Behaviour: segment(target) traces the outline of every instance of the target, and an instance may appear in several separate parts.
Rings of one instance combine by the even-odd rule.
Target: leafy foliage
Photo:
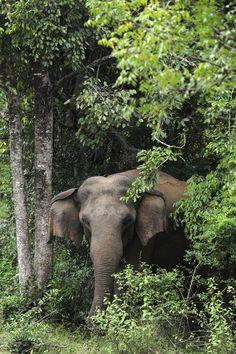
[[[6,15],[7,21],[5,25],[6,35],[12,37],[12,45],[18,50],[23,50],[22,56],[23,61],[27,62],[31,59],[32,62],[40,61],[43,66],[48,67],[52,65],[62,54],[66,59],[65,64],[70,64],[73,68],[77,68],[79,63],[85,58],[85,51],[84,42],[86,34],[86,29],[83,29],[83,24],[85,13],[83,1],[77,2],[73,0],[69,1],[62,0],[53,2],[44,1],[43,3],[36,0],[32,2],[24,1],[14,1],[9,3],[7,9],[3,12],[7,11]]]
[[[118,285],[119,295],[115,297],[112,303],[107,302],[108,307],[105,312],[98,312],[93,318],[94,325],[97,325],[96,329],[107,335],[106,339],[112,346],[112,352],[117,353],[123,351],[133,353],[154,353],[156,348],[159,344],[160,337],[156,334],[164,327],[167,332],[174,337],[170,330],[175,323],[180,314],[184,312],[184,303],[181,298],[179,290],[182,286],[182,277],[176,272],[167,272],[160,269],[154,275],[148,266],[143,266],[141,270],[135,273],[131,266],[127,266],[123,272],[116,275],[115,278]]]
[[[122,197],[123,201],[127,202],[131,199],[135,201],[145,192],[149,190],[155,189],[157,179],[158,179],[161,166],[167,161],[176,161],[178,157],[178,153],[174,153],[170,147],[160,148],[162,147],[155,147],[151,150],[144,150],[140,151],[137,155],[138,161],[140,164],[138,168],[140,172],[138,177],[131,185],[127,192],[126,196]]]
[[[102,84],[99,80],[90,79],[84,82],[84,89],[77,99],[77,108],[86,114],[85,115],[81,115],[78,121],[80,127],[77,134],[82,144],[94,147],[102,143],[105,135],[107,134],[107,130],[112,127],[125,128],[129,125],[132,114],[132,103],[134,100],[133,95],[135,94],[135,90],[113,90],[106,81]]]
[[[197,94],[204,108],[204,115],[207,120],[217,119],[229,111],[235,105],[231,100],[235,79],[234,36],[236,31],[233,27],[234,19],[234,11],[230,4],[225,12],[224,5],[212,0],[209,6],[209,1],[199,0],[192,7],[190,1],[183,1],[179,0],[174,3],[161,4],[160,2],[136,1],[127,2],[122,0],[112,4],[108,1],[102,1],[102,7],[98,6],[97,1],[89,0],[88,4],[93,17],[89,20],[89,24],[98,28],[102,37],[100,43],[112,48],[120,73],[115,85],[129,84],[139,89],[141,96],[138,110],[152,130],[154,136],[167,136],[164,128],[174,120],[175,124],[186,125],[179,113],[186,100],[191,100],[193,96]],[[216,96],[220,96],[220,100],[216,100]]]
[[[55,249],[54,258],[54,263],[51,278],[48,284],[48,289],[49,293],[52,292],[53,296],[51,303],[47,302],[46,306],[44,307],[44,311],[48,313],[50,318],[50,321],[66,323],[69,325],[75,326],[82,323],[86,317],[91,303],[93,287],[93,273],[90,260],[88,256],[87,245],[83,245],[79,255],[77,250],[67,242],[60,242]]]
[[[212,154],[220,156],[220,161],[215,171],[213,171],[205,177],[194,177],[188,181],[188,194],[189,198],[181,202],[179,210],[184,212],[185,218],[186,230],[194,246],[193,253],[199,262],[210,267],[219,270],[228,269],[232,275],[235,268],[236,255],[235,251],[236,247],[235,241],[236,227],[235,217],[236,213],[235,169],[236,159],[235,130],[228,134],[229,138],[225,142],[225,136],[218,134],[215,140],[210,142],[206,151],[207,155]],[[217,131],[212,131],[211,135],[215,135]],[[201,247],[204,243],[205,247]]]
[[[146,266],[135,272],[129,265],[123,272],[115,276],[119,291],[119,297],[115,297],[112,302],[107,301],[107,311],[99,312],[93,317],[94,330],[102,332],[105,337],[106,346],[101,349],[105,352],[119,353],[123,351],[131,353],[155,353],[157,346],[161,352],[198,353],[230,353],[234,348],[234,335],[230,325],[233,318],[233,314],[230,309],[225,308],[222,294],[212,277],[207,282],[207,291],[199,295],[203,306],[200,310],[192,300],[196,294],[192,294],[192,285],[203,281],[192,273],[188,280],[180,270],[168,272],[160,269],[154,273]],[[191,317],[199,325],[198,330],[186,330],[191,325],[190,321]],[[230,287],[229,292],[234,291]]]

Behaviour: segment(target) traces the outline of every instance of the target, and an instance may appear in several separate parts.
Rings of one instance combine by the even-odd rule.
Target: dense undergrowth
[[[79,255],[71,257],[74,250],[68,245],[63,244],[63,249],[59,248],[53,271],[53,276],[42,298],[35,300],[27,300],[18,294],[17,284],[9,271],[8,280],[2,288],[2,293],[0,301],[1,311],[1,352],[8,353],[141,353],[233,353],[235,349],[235,285],[232,279],[228,278],[224,282],[216,276],[201,270],[199,264],[192,268],[180,267],[172,271],[168,272],[163,269],[153,269],[143,263],[141,271],[134,271],[131,266],[127,266],[123,273],[116,275],[119,291],[119,297],[115,297],[112,302],[107,301],[107,308],[105,312],[99,312],[89,323],[85,322],[92,296],[92,277],[90,265],[85,255]],[[9,266],[9,261],[5,254],[5,266]],[[9,286],[15,283],[14,285],[9,292]]]

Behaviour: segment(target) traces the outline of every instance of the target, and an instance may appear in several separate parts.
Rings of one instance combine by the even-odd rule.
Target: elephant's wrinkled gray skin
[[[167,268],[173,266],[183,254],[185,247],[185,240],[181,230],[173,230],[168,219],[169,214],[174,210],[174,203],[183,197],[186,187],[186,183],[164,173],[161,173],[156,186],[156,190],[146,193],[136,205],[123,203],[120,199],[126,192],[130,184],[138,175],[137,169],[104,177],[90,177],[78,189],[74,188],[59,194],[53,199],[50,214],[50,240],[55,236],[66,236],[79,246],[84,234],[90,243],[90,254],[93,264],[95,276],[95,287],[93,301],[89,315],[93,315],[97,307],[102,307],[105,294],[113,292],[113,281],[111,275],[121,269],[121,260],[123,259],[137,267],[141,259],[150,264],[158,264]]]

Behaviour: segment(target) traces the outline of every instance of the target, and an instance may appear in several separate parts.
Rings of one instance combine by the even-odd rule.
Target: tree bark
[[[35,191],[36,204],[35,209],[35,242],[34,265],[37,286],[39,291],[41,292],[47,280],[49,270],[52,256],[52,246],[47,244],[48,238],[48,218],[52,187],[52,166],[53,144],[53,99],[51,83],[48,72],[43,70],[38,70],[34,75],[35,103],[35,184],[36,182]]]
[[[17,250],[19,274],[19,282],[21,291],[27,287],[27,282],[30,286],[29,282],[33,272],[31,260],[30,245],[28,234],[27,214],[25,193],[24,186],[23,160],[22,151],[22,136],[21,121],[18,94],[13,90],[9,89],[7,90],[9,113],[10,146],[10,153],[12,173],[13,191],[14,206],[15,212],[16,234]]]

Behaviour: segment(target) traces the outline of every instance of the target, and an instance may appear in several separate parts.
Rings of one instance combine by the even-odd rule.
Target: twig
[[[98,65],[99,65],[109,60],[110,59],[114,58],[112,54],[105,56],[101,58],[94,60],[93,62],[83,68],[87,69],[95,67]]]
[[[197,270],[199,266],[199,262],[195,267],[191,278],[190,284],[187,295],[186,299],[186,303],[189,301],[192,288],[195,275]]]
[[[131,145],[129,145],[125,139],[117,130],[112,127],[110,127],[110,130],[113,135],[117,138],[124,148],[126,150],[131,151],[135,153],[139,152],[141,150],[136,148]]]
[[[57,82],[55,85],[56,87],[60,86],[60,84],[64,81],[68,80],[75,77],[79,74],[76,70],[75,72],[72,72],[64,76],[59,80]]]
[[[190,284],[188,290],[187,296],[185,300],[186,305],[189,301],[191,292],[193,285],[195,275],[197,270],[199,266],[199,262],[195,267],[192,274]],[[184,316],[182,314],[182,317],[181,317],[178,329],[178,333],[179,333],[181,328]]]
[[[43,321],[45,319],[49,317],[53,314],[55,313],[59,313],[61,311],[55,310],[50,313],[39,319],[41,320],[37,321],[37,323],[39,323]]]
[[[112,55],[108,55],[101,58],[95,60],[91,63],[86,66],[82,65],[83,69],[83,71],[87,71],[88,69],[92,69],[92,68],[105,62],[113,57]],[[55,85],[56,88],[64,81],[68,80],[77,76],[77,75],[81,75],[81,72],[75,71],[76,72],[72,72],[66,75],[59,80],[57,82]]]
[[[186,136],[184,133],[184,142],[182,146],[180,146],[170,145],[162,141],[156,137],[153,138],[159,143],[165,146],[170,148],[183,149],[186,144]]]
[[[231,132],[231,109],[229,109],[228,118],[228,131],[230,135]],[[231,92],[231,101],[233,97],[234,87]]]

